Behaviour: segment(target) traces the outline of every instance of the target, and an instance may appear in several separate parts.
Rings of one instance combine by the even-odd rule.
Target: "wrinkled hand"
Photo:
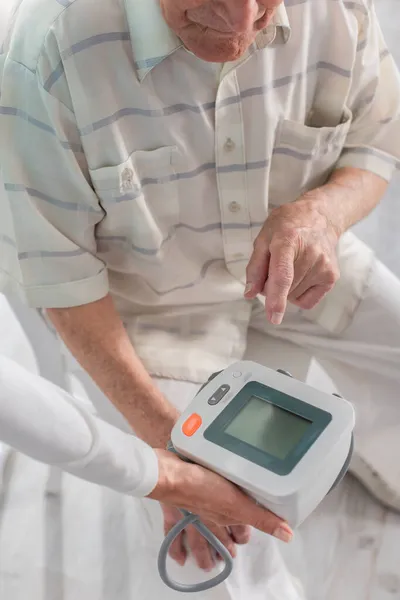
[[[169,555],[182,566],[185,564],[187,558],[187,547],[192,554],[199,568],[208,571],[215,567],[215,558],[220,559],[220,557],[215,557],[215,552],[204,537],[200,534],[194,526],[188,526],[175,540],[170,548]],[[236,544],[245,544],[249,542],[251,533],[251,527],[239,525],[228,527],[218,526],[210,522],[205,522],[205,524],[227,548],[233,558],[237,556]],[[172,529],[174,525],[182,519],[182,513],[176,508],[161,504],[164,516],[164,528],[165,536]],[[185,536],[187,545],[185,544]]]
[[[314,196],[311,192],[295,202],[281,206],[271,212],[254,244],[254,251],[247,268],[247,281],[245,297],[251,299],[260,294],[265,295],[267,318],[275,325],[280,325],[285,313],[288,301],[304,309],[313,309],[333,287],[339,277],[339,269],[336,254],[336,247],[339,236],[333,225],[324,214]]]
[[[215,473],[195,464],[186,463],[170,452],[156,449],[159,467],[159,482],[149,497],[161,503],[165,519],[165,528],[168,532],[181,516],[176,507],[182,508],[199,516],[203,522],[207,524],[231,552],[235,556],[235,545],[249,542],[250,526],[272,535],[285,542],[291,541],[293,533],[285,521],[258,504],[235,485]],[[206,569],[212,568],[214,562],[209,545],[192,527],[188,527],[186,532],[187,540],[199,566]],[[185,562],[186,556],[182,536],[172,548],[173,557],[181,564]]]

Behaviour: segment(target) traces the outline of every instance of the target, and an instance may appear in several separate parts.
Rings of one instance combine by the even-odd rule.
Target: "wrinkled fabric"
[[[186,51],[162,18],[158,0],[102,1],[94,17],[92,1],[32,0],[22,3],[0,57],[0,161],[6,191],[0,204],[0,283],[34,307],[70,307],[89,303],[111,294],[138,353],[149,373],[201,383],[214,368],[220,369],[243,357],[252,307],[244,298],[245,270],[253,250],[253,244],[271,209],[296,200],[302,193],[325,183],[335,167],[363,168],[389,180],[399,163],[400,111],[400,86],[396,67],[383,38],[371,1],[304,0],[281,4],[274,19],[238,61],[225,64],[220,71]],[[323,303],[324,313],[316,317],[338,332],[351,317],[358,302],[357,290],[339,286]],[[343,248],[352,275],[362,287],[371,254],[365,249],[356,257]]]

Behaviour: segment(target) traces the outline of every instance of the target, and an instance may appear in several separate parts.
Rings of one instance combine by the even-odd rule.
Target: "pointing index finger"
[[[288,296],[293,283],[294,277],[295,247],[286,240],[271,243],[270,250],[270,259],[268,277],[265,289],[267,317],[275,325],[281,324],[286,310]]]

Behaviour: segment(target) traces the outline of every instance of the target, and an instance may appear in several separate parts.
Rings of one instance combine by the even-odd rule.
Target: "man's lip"
[[[191,25],[194,25],[198,27],[203,30],[210,30],[217,33],[224,34],[229,34],[231,35],[235,33],[231,30],[226,29],[226,30],[221,29],[223,30],[216,29],[208,25],[204,24],[188,19],[188,23]]]
[[[238,35],[238,33],[233,31],[225,31],[217,30],[208,26],[201,25],[197,23],[193,22],[190,22],[190,25],[194,25],[198,27],[202,32],[209,32],[209,31],[220,36],[225,37],[232,37]]]
[[[201,29],[205,31],[210,30],[216,33],[227,36],[232,36],[244,33],[245,32],[238,32],[233,30],[223,29],[216,29],[208,25],[193,21],[190,18],[186,17],[189,24],[192,25],[197,25]],[[269,19],[268,11],[264,10],[258,17],[254,24],[257,27],[258,24],[262,24],[263,22],[267,22]]]

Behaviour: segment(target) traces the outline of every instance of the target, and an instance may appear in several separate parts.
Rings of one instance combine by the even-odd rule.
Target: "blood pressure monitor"
[[[213,376],[201,389],[174,427],[171,438],[172,448],[182,458],[199,464],[217,473],[236,484],[257,501],[295,528],[303,522],[344,475],[349,465],[352,453],[355,416],[352,405],[339,396],[317,390],[293,378],[285,371],[275,371],[250,361],[242,361]],[[208,587],[201,587],[173,587],[182,591],[197,591]],[[172,583],[163,577],[166,584]]]

